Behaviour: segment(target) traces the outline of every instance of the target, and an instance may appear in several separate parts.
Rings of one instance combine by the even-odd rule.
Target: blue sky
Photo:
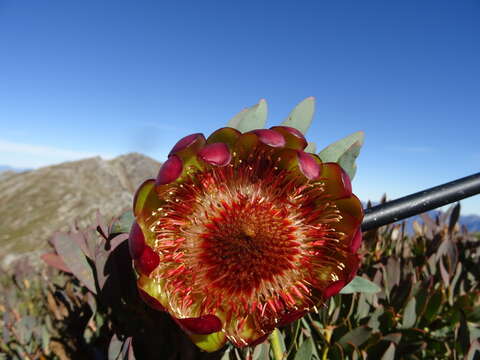
[[[318,99],[315,121],[308,135],[320,148],[357,130],[366,131],[366,142],[359,159],[354,191],[364,200],[376,200],[385,192],[394,198],[477,172],[480,166],[479,132],[480,127],[480,4],[477,0],[453,1],[434,0],[374,1],[118,1],[0,1],[0,164],[18,167],[36,167],[96,155],[111,157],[133,151],[142,152],[161,161],[178,138],[193,132],[209,133],[224,124],[243,107],[255,104],[262,97],[269,103],[269,125],[279,124],[297,103],[310,95]],[[463,202],[463,213],[480,213],[479,195]]]

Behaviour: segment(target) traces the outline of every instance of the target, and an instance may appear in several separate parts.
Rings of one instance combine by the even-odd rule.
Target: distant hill
[[[0,172],[6,171],[10,171],[14,169],[13,168],[7,165],[0,165]]]
[[[76,219],[81,227],[91,225],[95,219],[95,213],[97,209],[108,219],[120,215],[122,211],[131,207],[134,192],[144,179],[156,177],[161,164],[153,159],[137,153],[132,153],[109,160],[98,157],[54,165],[20,173],[5,171],[0,174],[0,261],[10,262],[16,255],[27,253],[34,250],[39,251],[47,247],[47,241],[56,230],[68,230]]]
[[[0,165],[0,172],[8,171],[17,172],[21,172],[29,170],[29,169],[16,168],[6,165]]]

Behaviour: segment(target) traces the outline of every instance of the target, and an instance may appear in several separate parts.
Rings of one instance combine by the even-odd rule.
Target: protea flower
[[[292,127],[276,126],[269,129],[259,129],[243,133],[231,127],[221,128],[206,138],[201,134],[193,134],[183,138],[174,146],[155,179],[146,180],[137,191],[134,201],[134,213],[136,220],[131,229],[129,244],[138,278],[138,288],[143,299],[153,308],[168,312],[199,347],[207,351],[217,351],[228,341],[239,347],[259,344],[276,328],[292,322],[323,303],[328,298],[337,293],[355,276],[359,263],[357,251],[361,241],[360,225],[363,215],[361,203],[352,192],[350,178],[337,163],[323,163],[318,156],[304,151],[308,143],[301,132]]]

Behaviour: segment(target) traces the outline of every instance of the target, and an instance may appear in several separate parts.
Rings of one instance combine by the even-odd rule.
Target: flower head
[[[134,201],[135,222],[132,227],[129,242],[130,250],[138,276],[138,288],[143,299],[155,309],[167,311],[199,347],[211,352],[221,348],[227,340],[238,346],[247,346],[263,341],[274,328],[294,321],[340,291],[355,275],[359,262],[356,253],[361,241],[360,227],[363,216],[361,204],[352,191],[349,177],[337,163],[323,163],[318,156],[304,151],[307,143],[302,133],[291,127],[277,126],[270,129],[260,129],[243,133],[228,127],[217,130],[206,139],[202,134],[189,135],[177,142],[155,179],[145,181],[137,191]]]

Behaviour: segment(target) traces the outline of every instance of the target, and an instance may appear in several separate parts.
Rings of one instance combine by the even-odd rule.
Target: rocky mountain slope
[[[47,241],[56,230],[68,230],[75,220],[81,227],[93,224],[97,208],[109,220],[131,206],[134,192],[144,179],[155,177],[160,167],[160,163],[141,154],[132,153],[109,160],[98,157],[60,164],[20,173],[10,171],[2,172],[0,178],[0,263],[8,263],[19,255],[33,251],[40,252],[47,248]]]

